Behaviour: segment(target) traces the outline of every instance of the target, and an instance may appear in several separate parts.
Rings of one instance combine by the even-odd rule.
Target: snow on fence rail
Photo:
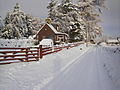
[[[41,58],[43,58],[43,56],[57,52],[58,52],[64,49],[64,48],[68,48],[67,49],[75,47],[80,45],[82,43],[76,43],[72,44],[68,44],[67,46],[54,46],[54,48],[52,47],[42,47],[42,45],[38,46],[39,47],[34,47],[20,48],[0,48],[0,64],[7,64],[21,62],[26,62],[37,61]]]
[[[6,64],[18,62],[24,62],[37,61],[39,58],[39,48],[0,48],[0,64]]]

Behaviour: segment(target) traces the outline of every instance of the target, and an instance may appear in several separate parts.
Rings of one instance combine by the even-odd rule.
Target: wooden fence
[[[67,49],[78,46],[82,43],[75,43],[73,44],[69,44],[66,46],[54,46],[54,48],[52,47],[42,47],[42,45],[38,46],[40,47],[35,47],[21,48],[0,48],[0,64],[7,64],[21,62],[26,62],[37,61],[41,58],[43,58],[43,56],[57,52],[58,52],[66,48]]]

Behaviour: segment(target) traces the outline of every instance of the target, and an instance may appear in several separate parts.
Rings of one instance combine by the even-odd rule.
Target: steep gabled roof
[[[58,32],[51,24],[47,24],[53,31],[55,34],[61,33],[62,32]]]
[[[116,39],[108,39],[107,42],[120,42]]]
[[[55,34],[61,34],[61,32],[59,32],[50,24],[46,24],[42,25],[42,26],[39,31],[38,31],[36,35],[40,32],[45,25],[47,25],[50,29],[51,27],[51,31],[52,29]]]
[[[68,34],[60,32],[57,31],[53,26],[54,25],[48,24],[47,23],[43,25],[42,26],[35,36],[36,37],[39,33],[45,26],[46,25],[50,28],[51,28],[52,31],[56,34],[62,34],[63,36],[63,34],[67,36],[68,36]]]
[[[68,36],[68,34],[60,32],[59,32],[53,27],[54,26],[50,24],[46,24],[54,31],[55,34],[63,34],[67,36]]]

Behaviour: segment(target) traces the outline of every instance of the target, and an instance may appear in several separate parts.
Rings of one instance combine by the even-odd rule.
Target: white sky
[[[47,11],[46,6],[47,8],[48,2],[51,0],[0,0],[0,16],[4,17],[9,10],[12,10],[15,4],[16,3],[18,2],[20,4],[21,8],[24,12],[28,13],[34,16],[42,18],[46,18],[47,16]],[[104,10],[102,17],[103,20],[101,21],[103,21],[102,24],[104,30],[103,30],[105,34],[110,35],[120,35],[120,7],[119,3],[120,5],[120,0],[106,0],[106,4],[108,8],[108,10]]]
[[[110,35],[115,35],[113,36],[117,35],[118,36],[119,35],[120,37],[120,0],[106,0],[106,5],[108,9],[109,10],[104,10],[102,17],[102,22],[103,20],[102,24],[104,31],[105,34]]]

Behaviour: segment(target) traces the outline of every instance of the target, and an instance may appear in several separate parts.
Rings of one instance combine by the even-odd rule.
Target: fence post
[[[43,56],[42,53],[42,45],[40,45],[39,47],[40,51],[39,49],[40,53],[39,51],[40,55],[39,53],[40,56],[39,56],[41,60]]]
[[[38,55],[37,61],[39,61],[39,49],[41,48],[37,47],[37,57]]]
[[[27,46],[26,51],[26,60],[28,63],[28,54],[29,48]]]

